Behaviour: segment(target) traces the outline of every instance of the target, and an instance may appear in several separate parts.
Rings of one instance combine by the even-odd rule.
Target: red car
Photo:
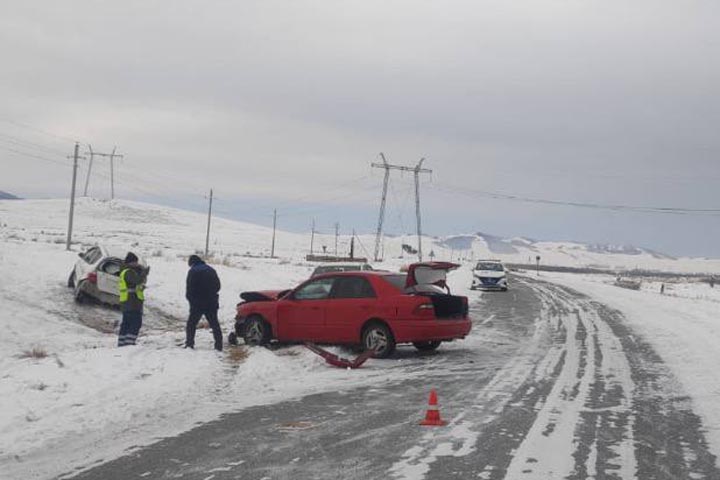
[[[309,342],[329,344],[361,345],[365,349],[374,349],[378,358],[390,356],[398,343],[412,343],[418,350],[435,350],[441,342],[464,338],[471,329],[467,297],[451,295],[445,281],[447,272],[459,266],[445,262],[427,262],[410,265],[407,274],[375,271],[336,272],[315,276],[291,290],[244,292],[240,295],[244,301],[237,305],[235,332],[230,334],[229,341],[234,345],[241,336],[248,345],[264,345],[274,340],[280,342]]]

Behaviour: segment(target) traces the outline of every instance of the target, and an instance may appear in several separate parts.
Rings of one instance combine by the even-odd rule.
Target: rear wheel
[[[270,327],[260,316],[253,316],[248,318],[244,335],[244,342],[248,345],[265,345],[269,343],[270,339]]]
[[[365,350],[375,350],[375,358],[387,358],[395,351],[396,343],[393,334],[387,326],[381,323],[372,323],[363,330],[362,339],[362,344]]]
[[[82,281],[75,285],[74,294],[74,299],[76,303],[84,303],[87,297],[85,293],[82,289],[82,287],[84,282]]]
[[[441,342],[442,341],[425,341],[423,342],[413,342],[414,347],[420,351],[432,351],[436,349],[440,346]]]

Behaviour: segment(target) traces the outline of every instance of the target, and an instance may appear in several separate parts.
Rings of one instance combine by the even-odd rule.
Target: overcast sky
[[[312,218],[327,232],[337,220],[343,230],[374,231],[383,175],[370,167],[382,151],[391,163],[414,165],[421,157],[434,174],[422,178],[423,226],[430,235],[482,231],[499,235],[640,245],[679,255],[720,256],[720,215],[644,213],[541,204],[489,197],[482,191],[564,202],[720,210],[720,4],[716,1],[582,1],[290,1],[7,1],[0,16],[0,189],[26,197],[67,197],[71,174],[69,156],[75,139],[104,153],[116,146],[125,157],[117,166],[117,196],[202,209],[208,189],[215,188],[217,214],[268,224],[277,206],[280,226],[295,230],[308,229]],[[413,178],[394,172],[388,199],[387,232],[414,230]],[[89,193],[100,198],[109,196],[107,160],[97,159]]]

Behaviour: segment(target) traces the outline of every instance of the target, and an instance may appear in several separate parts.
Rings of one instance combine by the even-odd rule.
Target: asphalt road
[[[527,279],[516,279],[508,293],[484,293],[472,311],[475,322],[471,339],[441,348],[437,353],[422,356],[411,349],[401,349],[394,359],[384,360],[384,368],[424,374],[367,388],[311,395],[294,401],[250,408],[199,427],[68,478],[83,479],[271,479],[519,479],[558,478],[581,479],[720,479],[716,458],[708,450],[701,422],[670,372],[648,344],[628,330],[621,314],[568,289]],[[422,427],[417,424],[423,419],[430,387],[438,390],[441,414],[450,424],[444,427]]]

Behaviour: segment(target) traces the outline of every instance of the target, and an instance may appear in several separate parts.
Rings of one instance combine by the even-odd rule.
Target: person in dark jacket
[[[221,286],[220,281],[215,270],[196,255],[191,255],[188,261],[189,269],[186,282],[186,298],[189,303],[190,311],[186,327],[186,348],[194,348],[196,328],[200,319],[204,315],[212,329],[214,340],[214,348],[222,352],[222,334],[217,315],[219,306],[218,297]]]
[[[122,320],[119,331],[118,342],[119,347],[130,345],[135,345],[142,323],[145,284],[149,270],[139,264],[138,258],[133,252],[128,252],[124,260],[124,264],[121,270],[118,282],[120,298],[120,303],[122,311]]]

